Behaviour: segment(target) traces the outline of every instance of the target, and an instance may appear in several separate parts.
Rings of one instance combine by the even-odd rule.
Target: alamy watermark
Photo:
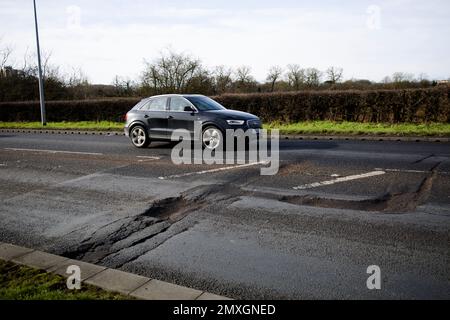
[[[369,5],[366,11],[367,15],[366,24],[367,28],[371,29],[372,30],[380,30],[381,28],[381,7],[377,5]]]
[[[71,5],[66,7],[66,12],[67,16],[66,25],[67,29],[74,31],[75,30],[80,30],[81,28],[81,19],[82,11],[80,7],[75,5]]]
[[[77,290],[81,289],[81,270],[79,266],[75,265],[71,265],[67,267],[66,272],[69,275],[66,282],[67,288],[70,290]]]
[[[171,137],[173,141],[181,140],[172,150],[171,157],[173,164],[206,164],[211,165],[216,164],[220,165],[224,164],[228,165],[237,164],[261,164],[266,165],[260,168],[260,175],[274,175],[278,172],[279,166],[279,130],[272,130],[269,135],[266,129],[226,129],[225,134],[220,130],[214,127],[209,137],[202,129],[202,123],[197,120],[194,124],[193,137],[190,131],[183,129],[174,130]],[[206,143],[214,146],[214,148],[204,147]],[[197,136],[197,140],[192,138]]]
[[[381,288],[381,270],[379,266],[375,265],[371,265],[367,267],[366,273],[371,275],[367,279],[366,283],[367,287],[370,291],[375,289],[380,290]]]

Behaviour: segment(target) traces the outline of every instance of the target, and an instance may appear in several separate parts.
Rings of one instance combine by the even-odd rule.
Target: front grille
[[[261,121],[259,120],[249,120],[248,119],[247,124],[249,128],[253,128],[257,129],[261,128]]]

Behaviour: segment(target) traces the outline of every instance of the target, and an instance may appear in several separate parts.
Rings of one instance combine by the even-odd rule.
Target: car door
[[[189,106],[192,107],[191,103],[183,97],[179,96],[170,97],[169,106],[169,115],[168,126],[170,133],[177,129],[183,129],[188,130],[191,134],[191,138],[192,140],[194,129],[194,123],[197,119],[198,113],[195,111],[184,111],[185,107]]]
[[[156,97],[151,99],[145,107],[144,114],[144,118],[147,123],[148,127],[148,131],[150,138],[161,139],[170,139],[168,128],[168,113],[167,109],[168,97]]]

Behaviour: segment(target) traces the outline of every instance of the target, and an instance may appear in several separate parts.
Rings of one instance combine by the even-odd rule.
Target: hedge
[[[306,91],[282,93],[258,94],[233,94],[214,97],[227,108],[253,113],[259,116],[265,121],[276,121],[289,123],[302,121],[315,120],[374,122],[396,123],[405,122],[421,123],[426,122],[450,122],[450,86],[422,89],[388,90],[372,90],[362,91],[356,90],[334,91]]]
[[[82,100],[46,101],[46,109],[47,121],[51,122],[68,121],[100,121],[104,120],[113,121],[124,121],[124,115],[141,99],[137,98],[116,98],[112,99]],[[24,102],[0,102],[0,121],[40,121],[40,108],[39,101],[26,101]]]
[[[423,89],[385,90],[376,90],[360,91],[356,90],[334,91],[311,91],[245,94],[229,94],[212,97],[228,108],[248,112],[258,115],[265,122],[275,121],[291,123],[300,121],[319,120],[398,123],[403,122],[421,123],[426,122],[450,122],[450,86]],[[122,121],[125,113],[138,102],[139,98],[117,98],[115,99],[63,101],[48,101],[46,105],[48,121]],[[29,102],[0,102],[0,121],[38,121],[40,117],[39,101]]]

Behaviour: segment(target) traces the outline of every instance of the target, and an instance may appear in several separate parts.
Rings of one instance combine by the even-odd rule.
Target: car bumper
[[[263,129],[257,128],[258,129],[253,128],[249,128],[251,129],[247,129],[251,132],[249,133],[256,134],[258,137],[261,133],[261,130]]]
[[[129,137],[129,127],[127,126],[124,127],[124,132],[125,136]]]

